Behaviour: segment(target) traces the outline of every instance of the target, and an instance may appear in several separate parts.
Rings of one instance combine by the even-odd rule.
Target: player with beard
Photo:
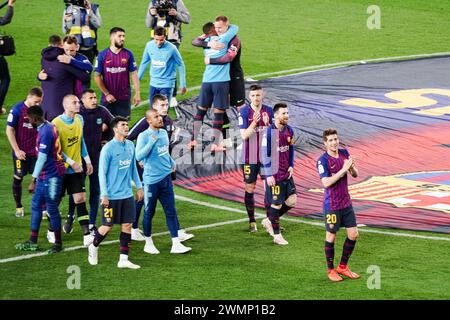
[[[125,30],[119,27],[115,27],[110,30],[110,47],[100,52],[97,58],[94,70],[94,79],[102,93],[101,103],[115,116],[120,115],[125,117],[129,117],[131,112],[131,107],[130,100],[131,96],[130,75],[133,83],[134,93],[133,103],[136,107],[141,101],[140,94],[140,89],[136,63],[132,52],[124,47],[125,35]]]
[[[169,154],[171,154],[172,148],[172,138],[175,128],[173,121],[168,113],[169,101],[166,96],[159,94],[154,94],[152,101],[152,108],[157,111],[158,115],[162,117],[163,123],[162,129],[167,132],[169,140]],[[149,128],[149,124],[145,116],[144,116],[133,125],[128,134],[127,139],[135,141],[140,134]],[[138,228],[140,215],[145,201],[136,201],[136,219],[133,224],[132,235],[132,240],[143,241],[145,240]],[[188,240],[194,237],[194,235],[186,232],[178,223],[180,228],[178,231],[178,236],[181,242]],[[142,182],[143,168],[143,164],[137,164],[138,174]],[[176,171],[171,174],[173,180],[175,181]]]
[[[268,218],[263,219],[262,224],[266,230],[273,238],[273,242],[278,245],[287,245],[288,243],[283,237],[280,230],[279,218],[288,211],[296,206],[297,199],[295,183],[293,179],[294,167],[294,131],[288,124],[289,116],[287,104],[282,103],[276,103],[273,109],[275,118],[274,123],[268,127],[262,142],[263,173],[266,178],[266,201],[270,203],[269,214]]]

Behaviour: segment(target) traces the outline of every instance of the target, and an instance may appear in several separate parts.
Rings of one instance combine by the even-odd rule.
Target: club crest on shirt
[[[349,186],[349,192],[352,200],[369,201],[374,201],[391,204],[396,207],[403,208],[416,208],[450,213],[450,171],[425,171],[421,172],[416,172],[386,176],[374,176],[365,181]],[[309,192],[314,192],[323,193],[323,189],[310,189]]]

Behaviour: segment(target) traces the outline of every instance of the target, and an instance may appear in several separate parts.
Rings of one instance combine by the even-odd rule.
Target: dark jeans
[[[177,88],[178,90],[177,83],[177,79],[175,82],[175,85],[173,90],[172,97],[176,97],[177,95]],[[174,44],[178,50],[179,52],[179,49],[180,43],[176,42],[172,42],[172,44]],[[170,104],[170,99],[169,102]]]
[[[10,82],[10,76],[9,71],[8,64],[6,60],[3,56],[0,56],[0,107],[2,107],[4,103],[4,101],[6,97]]]

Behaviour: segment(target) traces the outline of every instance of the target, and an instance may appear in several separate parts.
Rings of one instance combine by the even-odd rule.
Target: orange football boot
[[[342,266],[340,264],[336,270],[337,272],[338,273],[347,277],[351,279],[356,279],[361,278],[359,277],[361,276],[356,273],[351,271],[348,267],[349,266]]]
[[[336,282],[342,281],[343,279],[343,278],[339,276],[335,269],[330,269],[332,270],[328,270],[328,277],[331,281]]]

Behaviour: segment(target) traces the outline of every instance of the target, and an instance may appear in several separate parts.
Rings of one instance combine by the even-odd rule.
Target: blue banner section
[[[341,144],[347,148],[356,161],[360,174],[358,178],[349,180],[353,204],[358,216],[358,223],[376,226],[450,233],[450,179],[448,159],[450,155],[449,141],[450,131],[450,57],[440,57],[404,61],[362,64],[268,79],[258,82],[266,92],[265,104],[272,105],[283,101],[289,105],[289,125],[294,128],[296,159],[294,176],[299,198],[298,207],[293,210],[293,214],[322,218],[322,205],[323,189],[316,170],[316,161],[324,151],[322,137],[323,129],[334,128],[338,130]],[[223,198],[243,202],[244,186],[240,163],[240,149],[242,145],[237,122],[237,111],[232,108],[227,111],[232,129],[227,133],[233,142],[224,154],[213,154],[209,153],[211,134],[211,110],[207,116],[202,130],[204,134],[202,144],[192,152],[184,146],[190,141],[197,97],[185,102],[177,109],[178,117],[175,125],[181,129],[172,153],[178,165],[178,185],[197,191]],[[258,205],[263,206],[264,189],[258,181],[256,192]]]

